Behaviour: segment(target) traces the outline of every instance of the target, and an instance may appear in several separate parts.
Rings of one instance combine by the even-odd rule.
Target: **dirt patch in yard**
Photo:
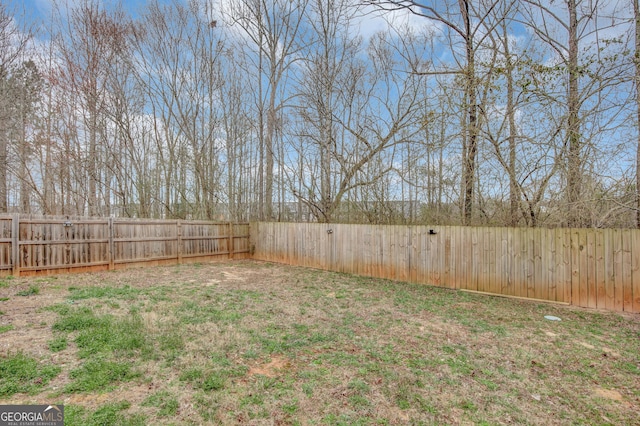
[[[596,388],[595,390],[595,394],[601,397],[609,399],[616,401],[623,401],[623,397],[621,393],[617,391],[608,389]]]
[[[247,373],[249,377],[256,375],[262,375],[268,377],[276,377],[283,372],[291,367],[290,361],[282,357],[276,356],[267,363],[251,367]]]

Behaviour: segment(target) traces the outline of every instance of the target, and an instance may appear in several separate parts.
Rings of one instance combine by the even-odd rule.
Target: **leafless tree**
[[[285,85],[291,66],[301,58],[301,50],[305,43],[302,24],[308,0],[233,0],[230,5],[227,17],[232,25],[241,28],[241,36],[238,41],[239,47],[238,51],[246,55],[245,68],[255,79],[256,130],[260,146],[259,178],[260,182],[260,218],[274,219],[274,182],[275,159],[280,148],[276,143],[276,137],[279,131],[280,118],[291,96]]]
[[[157,147],[157,156],[153,159],[156,181],[160,183],[153,198],[164,207],[163,215],[171,217],[192,217],[214,219],[219,215],[222,171],[219,160],[221,148],[217,141],[222,131],[219,102],[222,75],[220,69],[220,59],[224,49],[223,36],[211,18],[212,14],[206,3],[193,1],[186,5],[178,1],[168,5],[157,2],[149,3],[133,35],[131,42],[136,52],[134,67],[137,71],[138,81],[145,89],[148,104],[146,108],[151,112],[153,139]]]
[[[411,140],[422,127],[413,125],[418,119],[423,101],[421,88],[422,76],[410,72],[423,58],[419,51],[403,50],[407,45],[414,47],[422,45],[410,43],[416,37],[408,31],[402,34],[379,32],[370,39],[366,51],[361,39],[351,36],[349,17],[354,15],[352,3],[344,1],[327,1],[317,0],[310,7],[314,42],[300,77],[300,103],[297,109],[299,124],[297,136],[309,143],[300,146],[305,150],[296,154],[304,159],[300,174],[303,190],[293,187],[295,195],[304,202],[318,221],[331,222],[343,201],[354,189],[373,185],[393,170],[396,149]]]
[[[38,209],[48,213],[254,220],[366,221],[373,223],[423,223],[568,226],[640,226],[640,140],[636,124],[640,121],[639,1],[620,3],[582,0],[546,1],[447,0],[443,2],[398,0],[295,0],[231,0],[216,11],[208,0],[149,1],[134,18],[125,8],[84,0],[53,11],[47,40],[30,68],[26,49],[28,38],[3,5],[1,9],[0,96],[0,211]],[[369,25],[381,16],[388,20],[373,31]]]
[[[464,94],[462,107],[465,112],[462,122],[462,199],[461,203],[463,222],[468,224],[472,221],[474,200],[474,186],[477,170],[478,140],[480,131],[478,93],[481,83],[476,66],[478,49],[493,29],[487,27],[486,17],[492,13],[499,1],[477,2],[462,0],[440,2],[405,0],[365,0],[365,3],[375,5],[386,10],[408,10],[433,22],[443,26],[455,61],[437,69],[422,70],[423,73],[432,74],[452,73],[462,76]],[[462,39],[462,46],[458,49],[455,37]],[[457,58],[462,49],[462,59]]]
[[[619,11],[608,9],[605,3],[598,1],[567,0],[561,4],[556,4],[534,0],[526,0],[527,7],[523,9],[526,23],[534,32],[538,39],[551,49],[552,55],[547,57],[547,64],[538,64],[538,77],[543,80],[563,79],[564,93],[551,92],[547,86],[539,94],[564,109],[562,125],[558,134],[562,143],[559,151],[564,165],[565,225],[573,227],[591,226],[589,208],[590,198],[587,188],[595,179],[587,175],[601,157],[598,153],[603,151],[597,140],[617,130],[616,119],[620,113],[620,106],[616,94],[626,74],[622,53],[625,48],[618,37],[606,34],[620,22]]]
[[[11,85],[10,77],[18,66],[24,61],[24,54],[32,34],[30,28],[22,28],[18,26],[12,12],[11,13],[3,2],[0,6],[0,212],[7,212],[8,206],[8,165],[9,136],[13,114],[13,100],[20,96]]]
[[[89,215],[105,214],[104,207],[110,204],[110,186],[107,164],[108,154],[108,120],[107,108],[110,96],[107,89],[107,81],[111,62],[117,54],[118,43],[117,39],[121,37],[121,28],[119,24],[124,18],[122,10],[106,11],[98,1],[86,0],[72,7],[58,17],[62,30],[55,42],[64,68],[60,76],[60,85],[73,93],[66,111],[73,117],[67,120],[65,143],[72,143],[75,154],[72,158],[76,159],[74,174],[78,184],[75,196],[78,214],[86,211]]]
[[[640,4],[638,0],[633,0],[634,20],[634,39],[635,45],[634,56],[635,74],[636,118],[636,125],[640,126]],[[635,178],[636,194],[635,206],[636,210],[636,226],[640,229],[640,129],[639,127],[637,135],[636,160]]]
[[[13,118],[9,135],[9,141],[13,147],[14,155],[13,167],[9,168],[17,178],[19,187],[19,206],[21,212],[30,213],[32,193],[38,192],[38,185],[31,172],[30,166],[32,154],[34,150],[34,135],[38,124],[36,111],[42,88],[42,81],[35,63],[28,61],[15,70],[9,80],[9,86],[12,90],[12,102]]]

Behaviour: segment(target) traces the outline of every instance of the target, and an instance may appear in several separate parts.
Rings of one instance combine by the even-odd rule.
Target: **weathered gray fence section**
[[[336,271],[502,295],[566,303],[586,307],[640,313],[640,231],[613,229],[553,229],[531,228],[389,226],[297,223],[254,223],[251,230],[251,239],[255,252],[252,258]]]
[[[200,221],[160,220],[140,220],[105,218],[85,218],[35,217],[14,215],[0,217],[0,270],[6,274],[21,275],[47,274],[125,268],[134,265],[166,264],[201,261],[224,258],[249,258],[249,224],[216,223]]]

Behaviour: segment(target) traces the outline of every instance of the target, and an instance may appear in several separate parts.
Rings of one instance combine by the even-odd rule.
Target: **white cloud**
[[[379,8],[372,6],[359,7],[357,12],[354,4],[351,20],[352,34],[356,34],[362,36],[365,40],[369,38],[374,34],[381,31],[386,31],[392,28],[401,28],[404,30],[408,29],[417,33],[425,31],[435,32],[440,31],[440,25],[423,17],[416,15],[407,9],[395,10],[380,10]],[[220,20],[225,22],[226,25],[230,25],[233,15],[237,13],[238,9],[243,2],[242,0],[209,0],[209,4],[211,8]],[[230,34],[237,37],[246,38],[247,34],[238,25],[234,25],[229,28],[224,29]],[[309,13],[309,6],[306,13]]]
[[[367,6],[363,11],[362,15],[355,19],[354,26],[358,29],[358,33],[366,39],[377,32],[389,30],[389,27],[410,29],[415,32],[430,31],[439,31],[439,26],[432,21],[413,13],[409,9],[389,10],[381,10],[372,6]]]

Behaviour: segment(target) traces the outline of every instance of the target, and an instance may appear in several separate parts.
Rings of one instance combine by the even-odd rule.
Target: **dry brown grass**
[[[152,268],[90,274],[5,280],[0,296],[8,299],[0,303],[0,325],[14,326],[0,335],[0,360],[21,352],[44,364],[61,366],[61,374],[31,392],[0,395],[0,403],[64,403],[69,424],[385,424],[521,424],[544,425],[585,424],[640,424],[640,317],[478,295],[422,286],[249,261]],[[135,375],[95,391],[69,392],[64,388],[74,380],[69,373],[94,358],[80,358],[76,340],[79,332],[56,332],[52,326],[66,313],[86,307],[110,318],[140,318],[145,344],[134,351],[98,355],[105,359],[132,363]],[[68,347],[54,353],[48,345],[56,337],[67,337]],[[24,297],[15,294],[35,285],[40,293]],[[543,315],[557,315],[563,321],[550,323]]]

